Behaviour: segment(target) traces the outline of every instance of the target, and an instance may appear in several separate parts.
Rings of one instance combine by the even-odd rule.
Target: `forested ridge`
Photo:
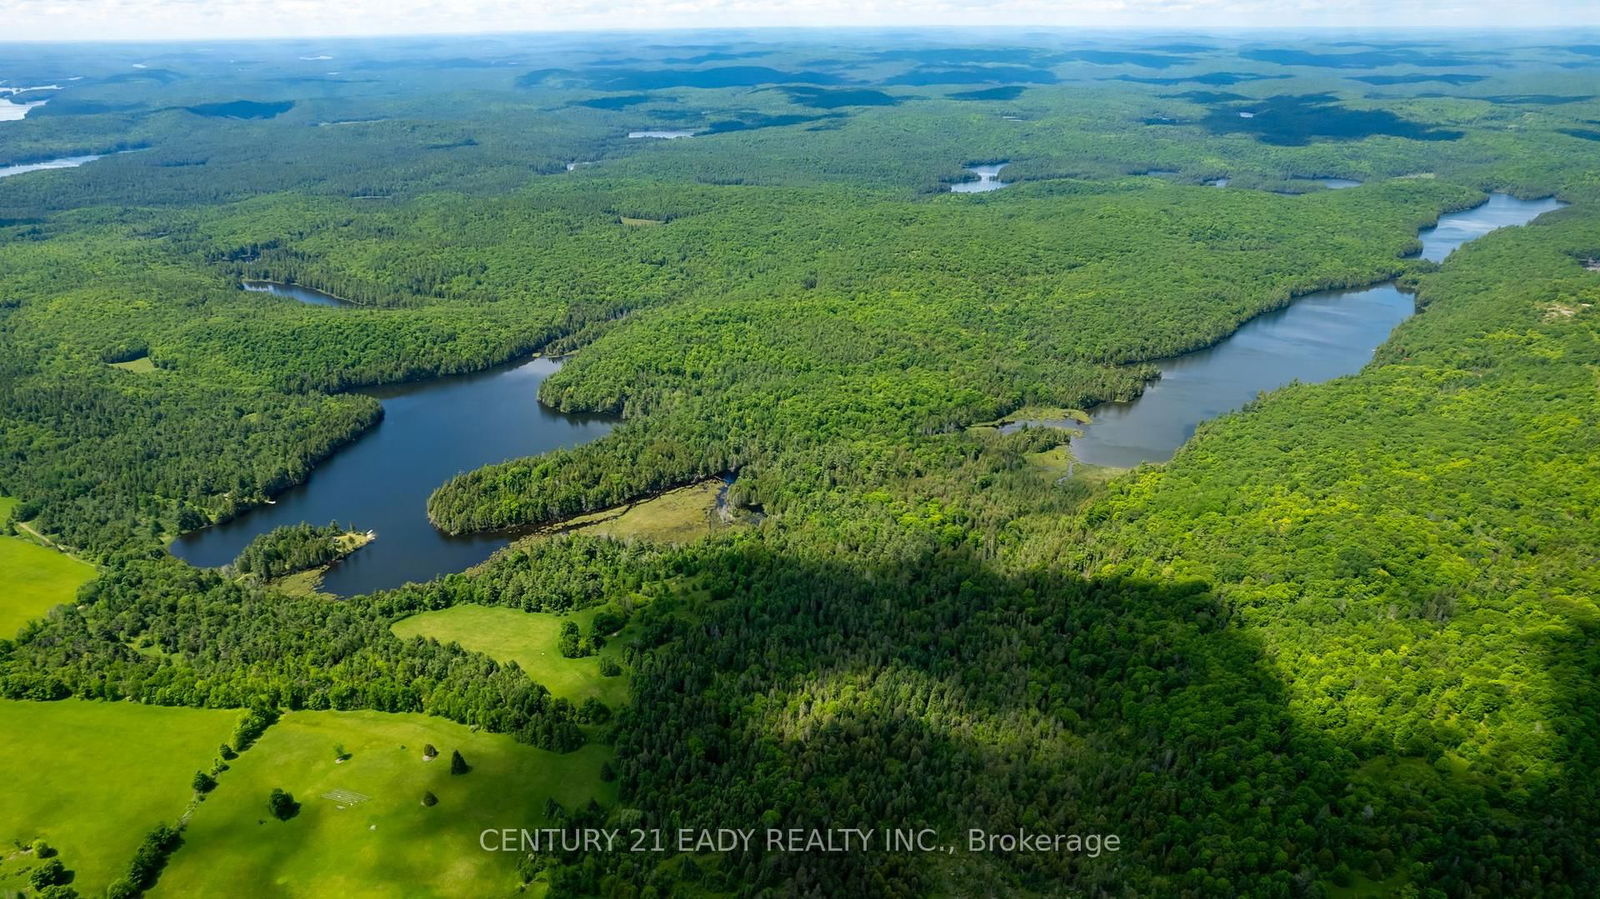
[[[606,441],[559,454],[468,472],[440,489],[430,501],[430,516],[448,532],[555,520],[801,446],[879,434],[934,433],[993,418],[1027,404],[1079,407],[1135,395],[1148,371],[1118,363],[1164,356],[1209,343],[1245,319],[1316,289],[1370,283],[1404,270],[1416,228],[1442,211],[1473,202],[1461,189],[1421,180],[1395,182],[1381,195],[1325,194],[1283,209],[1264,196],[1192,188],[1130,189],[1109,212],[1101,190],[1034,197],[1024,188],[1005,206],[972,213],[946,203],[928,212],[894,209],[898,226],[871,220],[822,223],[816,233],[861,234],[863,240],[807,258],[801,242],[777,234],[786,264],[807,272],[804,280],[642,311],[628,327],[603,336],[546,384],[541,396],[557,408],[616,410],[647,427],[624,427]],[[1059,237],[1075,221],[1091,229],[1068,244]],[[1434,204],[1434,212],[1418,214],[1416,203]]]
[[[882,47],[857,40],[682,47],[560,43],[533,54],[493,39],[350,50],[340,76],[310,76],[251,44],[231,70],[192,53],[130,76],[131,49],[73,58],[86,77],[23,121],[0,124],[0,163],[142,147],[74,169],[0,179],[0,495],[19,500],[11,517],[102,565],[96,581],[0,646],[0,696],[242,708],[421,711],[560,752],[606,743],[618,804],[560,811],[553,821],[627,827],[930,827],[959,845],[967,830],[1118,833],[1118,853],[555,854],[523,863],[554,897],[927,895],[1584,896],[1600,893],[1596,801],[1600,508],[1600,174],[1577,128],[1600,115],[1578,52],[1526,43],[1422,47],[1267,49],[1220,37],[1190,46]],[[462,473],[435,490],[426,513],[449,534],[554,522],[732,471],[731,505],[764,513],[682,546],[559,534],[524,538],[477,569],[346,601],[287,596],[256,578],[325,562],[336,528],[318,522],[264,536],[231,570],[196,570],[163,548],[175,535],[238,515],[294,485],[383,416],[364,388],[486,368],[534,353],[572,354],[538,398],[558,410],[615,412],[622,423],[597,442]],[[1203,426],[1170,462],[1123,472],[1067,467],[1062,430],[974,428],[1025,407],[1085,408],[1138,394],[1161,357],[1205,346],[1304,293],[1396,278],[1420,308],[1355,376],[1282,388]],[[514,663],[390,630],[406,616],[468,604],[602,618],[629,671],[630,701],[599,713],[555,697]],[[1570,208],[1472,241],[1441,264],[1414,260],[1419,228],[1494,191],[1562,198]],[[330,309],[238,289],[253,278],[311,286],[355,303]],[[1007,188],[986,194],[949,195],[966,165],[1005,161]],[[0,72],[13,83],[67,79],[55,60],[28,49]],[[641,127],[700,131],[672,142],[625,138]],[[237,102],[274,116],[218,119],[203,110]],[[1413,67],[1464,77],[1405,81]]]
[[[274,436],[265,459],[239,436],[203,459],[226,459],[227,480],[173,470],[167,477],[197,481],[153,508],[144,490],[93,500],[93,520],[37,490],[73,478],[82,441],[62,441],[61,453],[7,453],[30,470],[11,488],[75,545],[95,546],[97,530],[172,532],[224,518],[305,478],[307,466],[375,420],[376,410],[362,397],[315,399],[316,393],[477,369],[543,348],[592,347],[550,382],[543,399],[559,408],[619,411],[641,425],[547,462],[570,470],[540,486],[511,489],[508,501],[448,485],[433,502],[432,516],[450,531],[550,521],[764,458],[783,446],[849,433],[939,430],[997,416],[1026,402],[1078,406],[1134,395],[1147,372],[1120,364],[1203,345],[1255,313],[1319,288],[1368,283],[1402,271],[1417,228],[1478,196],[1456,185],[1404,179],[1370,192],[1329,193],[1284,204],[1267,195],[1134,182],[1023,191],[1006,207],[879,200],[859,209],[860,192],[701,187],[667,200],[659,187],[561,187],[484,206],[464,199],[430,201],[410,211],[352,218],[341,205],[284,197],[182,217],[162,212],[163,228],[83,212],[81,229],[51,240],[0,247],[16,264],[6,338],[23,370],[14,402],[26,410],[37,390],[96,391],[102,399],[70,400],[94,410],[48,426],[49,432],[133,434],[159,443],[285,424],[288,408],[327,408],[318,421]],[[374,298],[374,284],[401,285],[392,308],[320,309],[241,293],[229,281],[247,276],[298,282],[360,301]],[[148,354],[158,378],[102,370],[51,388],[53,372]],[[616,223],[615,209],[668,218],[664,227],[634,230]],[[159,406],[159,423],[137,429],[101,420]],[[125,461],[151,478],[184,461],[149,464],[141,450]],[[100,464],[121,465],[116,440],[95,445]],[[132,292],[144,312],[130,329],[120,298]],[[1065,244],[1058,237],[1086,220],[1093,232]],[[489,469],[463,482],[489,484],[503,470]],[[115,477],[96,486],[104,494],[121,488]]]

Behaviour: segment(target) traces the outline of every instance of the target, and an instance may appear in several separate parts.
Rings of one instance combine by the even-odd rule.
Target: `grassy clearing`
[[[396,622],[390,629],[403,639],[419,635],[436,639],[443,643],[456,642],[466,649],[481,652],[500,661],[515,661],[536,682],[544,685],[555,696],[578,702],[594,696],[613,708],[627,701],[626,676],[604,677],[599,672],[600,658],[608,655],[621,660],[621,640],[611,640],[600,655],[574,659],[564,658],[557,649],[561,623],[573,619],[586,634],[597,608],[566,615],[524,612],[516,609],[467,604],[418,614]]]
[[[1049,450],[1027,455],[1029,466],[1042,476],[1047,477],[1053,481],[1069,477],[1092,484],[1103,483],[1127,471],[1126,469],[1094,465],[1075,460],[1068,446],[1062,445]]]
[[[338,598],[333,595],[322,591],[322,579],[328,569],[326,565],[294,573],[268,581],[271,587],[290,596],[305,598],[320,598],[332,600]]]
[[[711,479],[663,493],[645,501],[600,512],[564,523],[563,531],[608,536],[619,539],[638,539],[666,543],[685,543],[708,535],[723,525],[716,517],[715,508],[717,494],[723,485],[720,479]]]
[[[622,224],[630,226],[658,226],[664,224],[664,220],[659,220],[639,218],[624,217],[619,218]]]
[[[354,552],[372,542],[375,538],[375,532],[369,531],[347,531],[335,539],[335,544],[341,558]]]
[[[0,739],[11,775],[0,792],[0,848],[0,895],[13,895],[26,886],[27,870],[35,864],[32,855],[11,855],[13,842],[42,838],[59,851],[63,865],[77,873],[72,886],[85,896],[100,896],[110,882],[122,876],[143,836],[158,823],[175,823],[192,797],[190,783],[195,771],[207,768],[239,720],[239,712],[68,700],[48,703],[0,700]]]
[[[611,750],[593,745],[563,756],[430,716],[360,712],[295,712],[287,714],[219,777],[220,785],[200,807],[152,897],[219,896],[242,897],[449,897],[511,894],[517,887],[516,853],[487,853],[478,846],[481,830],[553,826],[542,814],[549,796],[571,810],[593,799],[613,802],[615,789],[598,778]],[[302,806],[297,817],[279,822],[267,812],[267,797],[275,787],[289,791]],[[459,750],[473,770],[462,776],[450,775],[451,750]],[[431,762],[421,758],[424,744],[433,744],[441,754]],[[439,802],[430,808],[421,804],[424,791],[433,793]],[[339,746],[351,756],[343,763],[334,762]]]
[[[24,538],[4,536],[0,538],[0,639],[14,636],[27,621],[40,617],[52,607],[73,601],[80,586],[95,576],[95,569],[92,565]],[[16,503],[13,498],[0,498],[0,523],[7,519]]]
[[[108,363],[112,367],[135,373],[151,373],[157,370],[152,361],[147,355],[129,361],[113,363]]]
[[[1013,422],[1074,422],[1078,424],[1088,424],[1092,419],[1084,410],[1049,406],[1029,406],[1021,407],[1006,415],[993,421],[974,424],[970,428],[975,429],[983,428],[994,429]]]

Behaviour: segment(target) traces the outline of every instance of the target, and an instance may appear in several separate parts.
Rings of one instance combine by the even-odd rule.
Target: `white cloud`
[[[1592,0],[1529,0],[1512,4],[1482,0],[621,0],[532,0],[230,0],[6,0],[0,39],[49,40],[250,37],[772,26],[1102,26],[1172,28],[1282,27],[1286,26],[1565,27],[1600,24],[1600,4]]]

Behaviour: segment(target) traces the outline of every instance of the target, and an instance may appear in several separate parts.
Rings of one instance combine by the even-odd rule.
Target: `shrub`
[[[578,658],[585,654],[578,625],[571,621],[567,621],[562,624],[558,641],[558,647],[562,656],[568,658]]]
[[[614,634],[621,630],[627,623],[627,616],[619,610],[609,606],[598,611],[594,616],[591,623],[591,632],[597,636],[605,636]]]
[[[53,858],[46,861],[33,870],[29,877],[29,883],[36,890],[43,890],[47,887],[65,882],[69,874],[60,859]]]
[[[239,751],[247,750],[259,736],[272,724],[276,722],[279,713],[275,710],[264,708],[255,708],[247,712],[234,731],[231,745]]]
[[[296,802],[291,794],[279,788],[275,788],[269,796],[268,807],[271,814],[280,820],[286,821],[296,816],[300,809],[300,804]]]
[[[583,702],[578,711],[577,716],[580,722],[592,724],[603,724],[611,718],[611,710],[602,702],[596,698],[590,697]]]

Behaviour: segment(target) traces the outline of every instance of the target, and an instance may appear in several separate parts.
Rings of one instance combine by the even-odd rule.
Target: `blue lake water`
[[[1293,381],[1318,382],[1360,371],[1396,326],[1414,313],[1413,298],[1389,283],[1363,289],[1324,291],[1302,297],[1285,308],[1254,317],[1228,337],[1208,348],[1155,362],[1162,375],[1132,402],[1102,404],[1091,411],[1093,422],[1086,426],[1057,421],[1056,427],[1082,427],[1082,434],[1071,439],[1071,450],[1079,461],[1118,468],[1169,459],[1202,422],[1241,407],[1259,395]],[[1462,244],[1498,228],[1523,224],[1563,205],[1554,199],[1526,201],[1497,193],[1475,209],[1444,215],[1436,226],[1421,232],[1422,258],[1439,261]]]
[[[302,286],[269,281],[247,280],[240,285],[243,290],[250,292],[264,293],[294,299],[305,304],[330,307],[345,307],[353,305],[351,302],[324,292]]]
[[[447,536],[435,529],[426,517],[426,500],[432,491],[454,475],[489,464],[589,442],[606,434],[615,423],[609,417],[563,414],[540,404],[536,398],[540,383],[560,367],[555,360],[538,358],[492,370],[369,391],[385,408],[382,422],[318,466],[306,482],[275,497],[277,503],[253,509],[228,522],[187,534],[172,545],[171,552],[193,564],[208,567],[227,564],[256,536],[283,524],[332,522],[377,532],[377,540],[333,566],[322,583],[326,592],[347,596],[432,578],[477,564],[511,540],[510,534]]]
[[[951,192],[958,193],[972,193],[992,191],[1008,186],[1009,182],[1003,182],[999,180],[999,173],[1006,163],[1002,163],[994,165],[981,165],[968,167],[967,171],[979,176],[978,180],[957,182],[951,185]]]
[[[40,162],[0,167],[0,179],[37,171],[72,168],[100,159],[101,155],[84,155],[86,156],[66,157]]]

